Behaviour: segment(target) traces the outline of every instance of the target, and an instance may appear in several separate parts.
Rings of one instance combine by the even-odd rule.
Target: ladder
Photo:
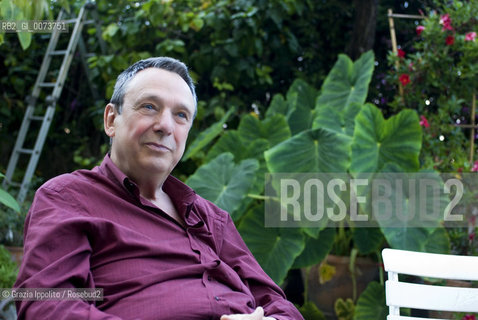
[[[86,60],[88,56],[85,50],[85,45],[81,36],[83,25],[95,23],[99,26],[98,16],[93,3],[87,1],[81,8],[77,16],[71,19],[66,19],[67,13],[62,8],[56,22],[63,22],[69,25],[73,25],[73,30],[69,39],[67,48],[63,50],[56,49],[61,32],[58,28],[54,28],[51,35],[47,49],[31,94],[27,99],[28,105],[11,155],[8,164],[3,184],[4,189],[10,186],[19,188],[17,199],[18,203],[23,203],[28,192],[30,183],[37,165],[50,126],[54,115],[57,101],[60,97],[73,57],[78,45],[81,58],[85,69],[87,69]],[[20,155],[25,155],[30,158],[21,183],[13,181],[13,177],[16,170]],[[61,66],[55,80],[50,82],[45,82],[50,68],[50,64],[53,56],[63,56]],[[40,122],[40,128],[37,133],[36,139],[33,148],[29,148],[25,146],[25,141],[31,124],[35,121]],[[105,53],[105,45],[101,37],[101,30],[97,26],[96,33],[102,53]],[[47,97],[42,101],[46,109],[37,106],[43,104],[38,102],[42,90],[51,90],[49,95],[43,94]],[[89,12],[93,19],[86,20]],[[87,74],[92,89],[90,74]],[[37,113],[43,113],[38,116]]]

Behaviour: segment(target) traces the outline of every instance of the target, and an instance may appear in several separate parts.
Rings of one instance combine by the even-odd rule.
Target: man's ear
[[[116,109],[115,108],[113,104],[110,103],[106,105],[104,112],[104,128],[105,132],[110,138],[114,137],[115,133],[115,126],[114,121],[117,115]]]

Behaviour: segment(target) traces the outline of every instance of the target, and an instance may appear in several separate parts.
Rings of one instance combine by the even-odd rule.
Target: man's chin
[[[171,161],[167,161],[166,159],[157,159],[155,160],[144,164],[143,167],[145,170],[146,174],[155,175],[162,175],[164,174],[169,175],[174,168],[174,167],[177,163],[171,163]]]

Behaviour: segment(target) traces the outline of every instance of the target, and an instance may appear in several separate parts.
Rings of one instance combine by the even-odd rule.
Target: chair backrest
[[[427,253],[390,249],[386,248],[382,252],[385,271],[389,273],[386,283],[386,303],[389,308],[388,320],[409,320],[422,318],[400,316],[400,308],[407,308],[440,311],[463,312],[478,312],[478,288],[456,287],[403,282],[399,280],[398,274],[402,274],[428,278],[441,279],[478,281],[478,257]]]

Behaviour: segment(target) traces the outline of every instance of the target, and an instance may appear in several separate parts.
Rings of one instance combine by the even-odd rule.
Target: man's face
[[[128,177],[141,179],[158,174],[169,174],[183,155],[188,134],[192,124],[195,108],[195,102],[189,87],[186,83],[178,74],[157,68],[148,68],[137,73],[127,86],[121,114],[116,113],[111,104],[106,107],[105,114],[105,130],[108,135],[113,138],[111,153],[112,160]]]

